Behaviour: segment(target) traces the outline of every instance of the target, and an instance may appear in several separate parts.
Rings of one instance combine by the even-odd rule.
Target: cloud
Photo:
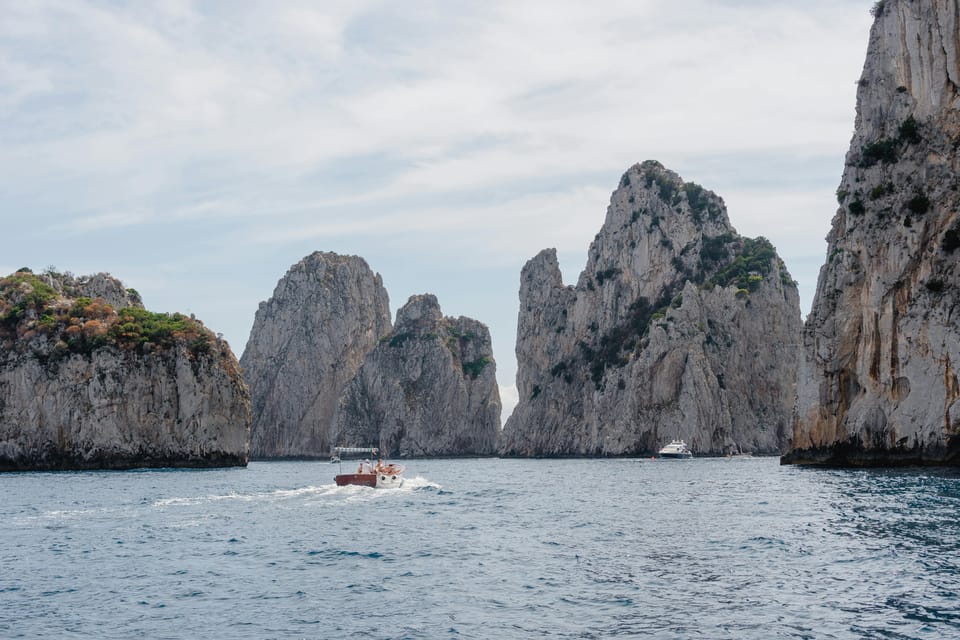
[[[31,18],[41,38],[17,38],[20,74],[7,80],[12,95],[35,95],[39,77],[52,100],[28,145],[13,148],[13,165],[29,166],[35,180],[49,174],[115,177],[127,207],[177,188],[184,171],[200,165],[207,179],[225,186],[276,172],[309,175],[317,165],[385,149],[408,160],[381,186],[383,199],[424,190],[469,190],[550,172],[617,171],[639,159],[666,152],[676,157],[719,150],[744,151],[772,146],[835,147],[849,130],[849,120],[824,112],[841,73],[852,104],[854,72],[834,63],[838,50],[860,51],[843,28],[855,4],[803,11],[773,2],[760,12],[755,5],[697,3],[683,18],[654,4],[611,6],[604,13],[572,3],[522,5],[490,3],[487,9],[459,18],[439,4],[395,16],[401,35],[430,7],[440,14],[432,19],[443,27],[415,39],[395,41],[389,55],[371,56],[368,44],[350,34],[372,18],[369,6],[290,6],[275,14],[251,10],[206,16],[187,4],[162,13],[134,4],[113,12],[96,5],[51,4],[20,10],[21,21]],[[51,39],[62,49],[63,59],[28,55]],[[496,141],[485,148],[470,148],[480,138]],[[126,180],[140,172],[151,174],[153,180]],[[95,198],[90,209],[110,205]],[[243,188],[235,186],[238,202],[244,199]]]
[[[69,220],[64,227],[67,230],[77,232],[94,232],[101,229],[134,226],[154,219],[153,213],[148,211],[131,211],[127,212],[120,212],[104,213],[80,217]]]
[[[616,0],[599,5],[570,0],[471,3],[421,0],[393,4],[370,1],[198,3],[187,0],[159,3],[40,0],[9,5],[0,24],[0,205],[11,247],[7,262],[117,271],[146,296],[170,307],[205,308],[237,349],[244,343],[257,305],[288,266],[315,248],[359,253],[404,274],[392,277],[395,298],[437,282],[447,287],[443,307],[468,308],[478,298],[497,311],[493,332],[502,374],[511,375],[517,282],[522,264],[543,247],[558,247],[567,281],[575,280],[621,173],[635,162],[653,158],[726,198],[732,222],[742,234],[767,236],[778,246],[805,292],[816,284],[812,256],[821,256],[854,114],[855,81],[862,65],[870,16],[862,1],[694,0],[683,3]],[[456,264],[459,282],[448,284],[435,275],[449,273]]]

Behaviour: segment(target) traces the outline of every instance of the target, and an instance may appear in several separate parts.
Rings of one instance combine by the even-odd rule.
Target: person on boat
[[[372,474],[373,470],[369,459],[364,459],[362,463],[361,462],[361,467],[359,473],[368,474]]]

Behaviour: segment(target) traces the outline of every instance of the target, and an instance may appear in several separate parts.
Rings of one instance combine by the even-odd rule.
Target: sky
[[[445,315],[474,317],[490,326],[505,419],[516,402],[514,353],[520,269],[543,248],[556,247],[565,282],[575,283],[621,174],[634,163],[652,159],[720,195],[739,234],[769,237],[799,284],[802,314],[809,312],[855,116],[855,90],[866,52],[872,2],[861,0],[568,0],[244,1],[0,0],[0,275],[25,267],[84,275],[106,271],[138,291],[150,311],[193,313],[242,355],[258,308],[291,266],[315,250],[362,256],[383,278],[393,313],[414,294],[434,293]]]

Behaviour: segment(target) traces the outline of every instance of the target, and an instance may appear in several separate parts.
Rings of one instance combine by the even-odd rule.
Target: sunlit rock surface
[[[587,263],[575,286],[564,286],[554,250],[546,249],[528,262],[521,273],[517,346],[519,403],[504,428],[499,449],[508,455],[617,455],[654,452],[674,437],[684,438],[696,453],[718,455],[733,452],[780,453],[786,444],[793,413],[800,320],[797,288],[771,245],[764,239],[741,238],[730,224],[723,199],[650,160],[629,168],[611,197],[605,222],[590,247]]]
[[[855,129],[837,195],[839,204],[828,238],[828,250],[811,311],[804,329],[797,419],[790,449],[783,462],[847,465],[872,465],[957,463],[960,426],[960,385],[956,374],[960,360],[960,329],[957,321],[960,248],[960,181],[958,87],[960,80],[960,9],[956,0],[889,0],[878,4],[858,91]]]

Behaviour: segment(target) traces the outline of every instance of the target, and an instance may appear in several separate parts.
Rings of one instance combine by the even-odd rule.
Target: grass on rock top
[[[42,337],[54,343],[54,353],[89,353],[104,346],[143,353],[169,349],[179,343],[185,344],[191,354],[197,356],[209,351],[215,338],[210,330],[197,320],[179,313],[163,313],[153,312],[137,307],[129,307],[118,310],[101,298],[80,297],[72,299],[61,296],[51,283],[63,277],[55,272],[41,276],[22,270],[0,280],[0,338],[13,344],[18,340],[23,344]]]

